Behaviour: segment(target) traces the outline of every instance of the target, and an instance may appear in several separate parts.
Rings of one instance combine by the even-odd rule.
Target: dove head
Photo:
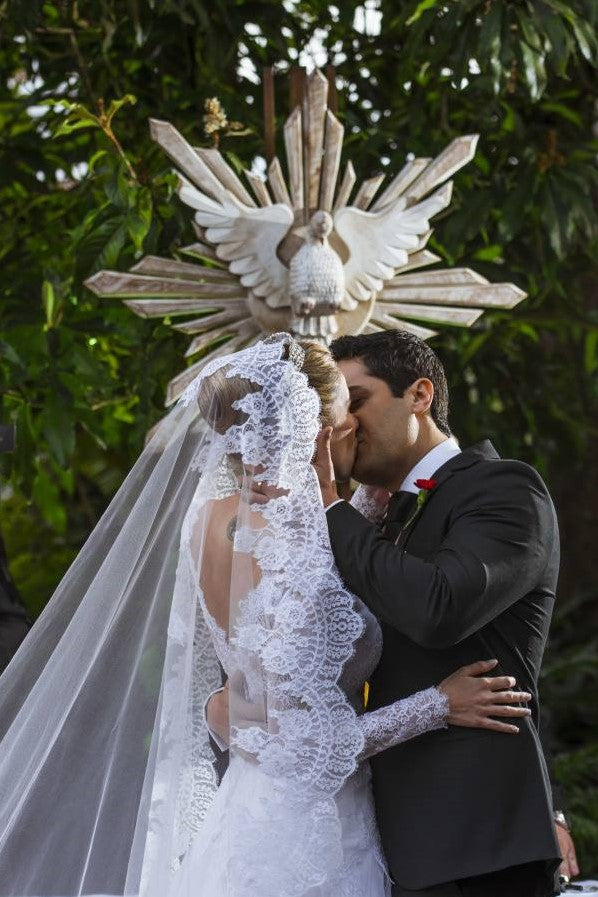
[[[309,233],[312,238],[322,240],[328,237],[332,230],[333,226],[333,221],[331,215],[327,212],[321,210],[314,213],[309,224]]]

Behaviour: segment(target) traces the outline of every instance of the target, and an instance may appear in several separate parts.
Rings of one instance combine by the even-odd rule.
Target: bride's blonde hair
[[[237,377],[226,377],[226,366],[217,370],[203,381],[198,396],[198,402],[201,414],[210,425],[219,433],[224,433],[230,426],[243,423],[246,419],[245,413],[233,407],[233,403],[250,392],[259,391],[260,387],[245,378]],[[335,407],[341,375],[339,370],[328,348],[320,343],[307,341],[298,341],[305,354],[301,370],[307,377],[309,385],[317,392],[321,404],[320,421],[323,426],[335,426]],[[285,350],[288,359],[288,345]]]

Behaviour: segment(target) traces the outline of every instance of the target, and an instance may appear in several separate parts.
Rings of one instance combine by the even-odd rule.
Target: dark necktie
[[[405,490],[401,490],[391,496],[383,528],[383,534],[392,541],[396,540],[402,528],[407,522],[415,510],[417,502],[417,494]]]

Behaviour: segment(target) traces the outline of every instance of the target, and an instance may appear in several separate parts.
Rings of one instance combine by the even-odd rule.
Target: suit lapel
[[[455,474],[473,466],[483,460],[501,460],[489,439],[484,439],[451,458],[435,472],[431,478],[436,481],[436,485],[429,495],[421,511],[401,533],[396,543],[398,547],[405,547],[415,527],[419,523],[435,496],[444,484]]]

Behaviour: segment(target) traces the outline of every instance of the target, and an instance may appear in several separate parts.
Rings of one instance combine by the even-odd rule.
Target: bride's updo
[[[320,419],[322,426],[334,426],[336,422],[336,405],[341,378],[339,369],[328,348],[320,343],[314,342],[298,341],[305,353],[305,359],[302,366],[302,371],[306,374],[309,384],[317,393],[320,399],[321,410]]]
[[[202,417],[219,433],[224,433],[231,426],[243,423],[246,419],[245,413],[232,407],[234,402],[251,392],[259,391],[260,387],[248,380],[240,377],[226,377],[227,367],[222,367],[217,370],[203,381],[198,396],[198,403]],[[322,426],[334,426],[336,422],[336,404],[341,377],[339,370],[328,348],[317,342],[298,341],[304,353],[304,358],[300,369],[307,377],[309,384],[318,394],[321,407],[320,419]],[[289,346],[284,346],[285,353],[284,357],[288,358]]]

